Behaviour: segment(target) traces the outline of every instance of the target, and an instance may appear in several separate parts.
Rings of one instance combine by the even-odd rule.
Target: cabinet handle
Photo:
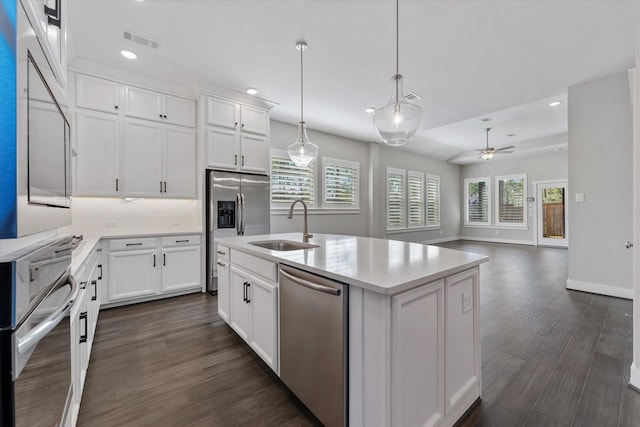
[[[162,116],[164,117],[162,118],[167,119],[167,116],[165,115]]]
[[[244,166],[245,164],[245,157],[243,154],[241,157],[241,166]]]
[[[117,106],[116,104],[114,107],[115,110],[118,110],[119,108],[118,104]]]
[[[85,289],[87,284],[87,281],[81,281],[80,284],[80,289]]]
[[[156,256],[154,253],[153,258],[153,267],[156,267]]]
[[[118,192],[119,190],[119,180],[117,177],[115,180],[115,191]]]
[[[166,266],[166,253],[163,253],[163,266]]]
[[[127,243],[126,246],[142,246],[142,243],[140,242],[138,243]]]
[[[248,281],[246,284],[246,303],[250,303],[251,302],[249,296],[249,292],[250,284]]]
[[[237,165],[237,155],[234,155],[234,165]]]
[[[167,184],[165,180],[164,182],[164,193],[168,192],[167,191]]]
[[[55,8],[49,8],[45,3],[44,7],[44,11],[48,18],[48,24],[61,28],[61,0],[56,0],[55,4]]]
[[[159,114],[159,118],[163,118],[163,115],[161,114]]]
[[[160,181],[160,193],[164,192],[163,191],[163,183],[164,182]]]
[[[179,243],[188,243],[189,241],[189,239],[185,239],[183,240],[177,240],[174,242]]]
[[[103,270],[102,264],[99,264],[98,267],[99,271],[98,280],[102,280]]]
[[[79,343],[85,343],[87,342],[88,328],[88,323],[87,318],[88,313],[86,311],[80,313],[79,318],[82,321],[84,321],[84,333],[80,335],[79,339]]]
[[[219,251],[218,249],[217,253],[221,255],[226,255],[226,252],[222,251]]]
[[[241,127],[244,128],[245,124],[243,123],[242,122]]]
[[[96,301],[97,299],[97,281],[95,280],[94,279],[91,283],[91,284],[93,287],[94,292],[92,296],[91,297],[91,301]]]
[[[237,128],[238,123],[236,122],[234,122],[234,128]]]
[[[243,284],[243,300],[246,304],[247,300],[247,288],[248,282],[245,281]]]
[[[217,265],[221,267],[225,267],[226,265],[223,263],[219,261],[218,260]]]

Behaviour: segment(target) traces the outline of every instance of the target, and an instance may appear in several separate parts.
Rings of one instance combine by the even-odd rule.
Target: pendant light
[[[300,80],[301,86],[301,116],[298,128],[298,133],[296,141],[287,147],[287,151],[292,161],[299,167],[306,167],[317,158],[318,150],[318,146],[310,141],[306,132],[306,126],[303,115],[304,107],[303,82],[303,53],[307,48],[307,43],[303,41],[299,41],[296,43],[296,47],[300,52],[300,70],[301,76]]]
[[[392,146],[401,146],[409,143],[411,138],[415,133],[419,125],[422,114],[422,108],[405,100],[403,89],[403,78],[399,71],[399,0],[396,0],[396,74],[391,78],[392,88],[391,96],[387,105],[375,111],[373,118],[374,124],[380,137],[385,144]]]

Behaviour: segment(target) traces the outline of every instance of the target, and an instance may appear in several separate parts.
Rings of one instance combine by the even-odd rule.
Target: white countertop
[[[221,238],[215,240],[220,244],[265,259],[299,268],[383,294],[396,294],[435,280],[451,275],[488,261],[487,256],[423,244],[372,238],[341,235],[316,234],[309,240],[310,244],[318,245],[318,248],[288,251],[275,251],[248,244],[255,241],[274,240],[289,240],[302,243],[302,233],[287,233]]]

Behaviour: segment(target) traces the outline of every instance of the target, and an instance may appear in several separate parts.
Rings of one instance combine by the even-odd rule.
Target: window
[[[324,157],[323,160],[323,175],[324,195],[323,204],[325,207],[340,208],[359,208],[358,192],[359,186],[359,163]]]
[[[425,211],[424,196],[424,189],[425,179],[423,173],[409,171],[407,172],[408,180],[408,227],[420,227],[424,226]]]
[[[387,168],[387,228],[390,229],[405,228],[406,224],[405,215],[405,171],[400,169],[391,168]]]
[[[308,167],[298,167],[291,161],[286,152],[276,150],[272,150],[271,161],[271,202],[273,207],[282,207],[282,204],[288,204],[299,198],[313,206],[315,202],[315,163],[310,164]]]
[[[495,177],[497,192],[496,204],[497,218],[496,225],[517,226],[521,226],[526,225],[527,219],[525,211],[526,191],[526,175],[521,175],[499,176]]]
[[[465,211],[465,225],[489,225],[491,221],[490,203],[491,195],[490,182],[489,178],[476,178],[474,179],[467,179],[464,181],[465,185],[465,198],[466,202]]]
[[[438,227],[440,224],[440,176],[427,174],[426,177],[426,224],[429,227]]]

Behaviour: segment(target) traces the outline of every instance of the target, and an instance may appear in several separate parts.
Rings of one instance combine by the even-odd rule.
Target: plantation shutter
[[[409,226],[424,226],[424,174],[410,171],[408,173],[408,200]]]
[[[313,204],[315,199],[314,163],[306,167],[298,167],[288,158],[280,156],[272,156],[271,161],[271,203],[290,203],[297,199],[302,199],[309,204]]]
[[[487,180],[470,181],[467,185],[468,206],[467,221],[470,223],[489,223],[489,181]]]
[[[353,205],[358,205],[358,168],[345,165],[337,164],[329,160],[325,160],[324,171],[324,202],[330,204]]]
[[[426,213],[427,226],[440,226],[440,208],[439,204],[440,194],[440,180],[439,176],[431,175],[426,175],[426,202],[427,204]]]
[[[405,225],[405,175],[404,170],[400,170],[389,168],[387,172],[387,224],[388,228],[403,228]]]
[[[498,219],[499,223],[521,224],[524,223],[524,178],[520,177],[498,177]]]

